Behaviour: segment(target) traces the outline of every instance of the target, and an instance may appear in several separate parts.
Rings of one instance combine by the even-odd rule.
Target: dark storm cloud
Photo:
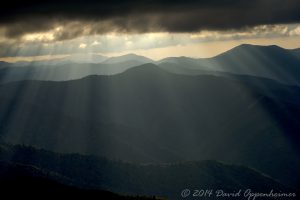
[[[106,0],[102,1],[90,0],[49,0],[43,1],[27,0],[20,2],[14,0],[10,0],[2,9],[0,16],[0,26],[6,28],[5,35],[10,38],[17,38],[26,33],[38,32],[51,30],[58,26],[64,27],[64,31],[55,33],[55,40],[62,40],[69,39],[83,35],[100,34],[112,31],[121,32],[149,32],[158,31],[181,32],[193,32],[205,29],[208,30],[216,30],[239,29],[264,24],[295,23],[300,21],[300,5],[299,0],[233,0],[201,0],[197,1],[187,0],[115,0]]]

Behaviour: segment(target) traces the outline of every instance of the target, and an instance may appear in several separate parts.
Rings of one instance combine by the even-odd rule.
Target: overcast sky
[[[196,1],[188,0],[130,0],[106,0],[102,1],[88,0],[52,0],[40,1],[30,0],[19,2],[15,0],[10,0],[8,5],[3,6],[0,15],[0,57],[5,61],[4,57],[13,57],[17,59],[21,57],[31,57],[49,55],[65,55],[79,53],[99,53],[107,55],[117,55],[127,53],[135,53],[148,56],[154,59],[171,56],[210,57],[243,43],[266,45],[276,44],[285,48],[300,48],[300,4],[298,0],[254,0],[250,1],[236,0],[200,0]]]

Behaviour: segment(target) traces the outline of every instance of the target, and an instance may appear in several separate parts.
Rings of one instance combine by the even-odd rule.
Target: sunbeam
[[[0,198],[4,195],[14,198],[14,194],[21,194],[26,197],[48,197],[89,198],[93,195],[100,199],[208,199],[217,200],[221,198],[248,200],[276,198],[295,199],[299,196],[300,180],[300,26],[299,3],[294,0],[221,1],[167,0],[136,1],[119,0],[37,1],[26,0],[22,3],[11,0],[4,4],[0,17]]]

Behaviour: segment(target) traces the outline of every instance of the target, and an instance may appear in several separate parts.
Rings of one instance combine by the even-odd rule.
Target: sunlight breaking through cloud
[[[85,53],[95,53],[107,55],[115,54],[118,55],[128,53],[135,53],[149,56],[154,59],[158,59],[164,57],[163,55],[167,54],[167,56],[178,55],[196,57],[211,57],[240,44],[246,43],[262,45],[275,44],[287,48],[299,48],[300,38],[299,24],[263,25],[241,30],[213,31],[205,30],[199,32],[189,33],[178,33],[160,32],[137,34],[129,34],[114,32],[103,34],[98,34],[90,35],[92,28],[90,24],[81,24],[75,21],[72,25],[60,26],[58,25],[50,31],[27,34],[20,39],[16,40],[5,40],[5,36],[4,32],[0,30],[0,57],[3,61],[7,57],[20,57],[29,56],[31,57],[45,55],[59,55]],[[68,29],[74,30],[80,27],[79,33],[85,32],[86,36],[84,36],[69,40],[59,40],[64,35]]]
[[[79,48],[84,49],[88,46],[86,45],[88,44],[82,43],[79,45]]]

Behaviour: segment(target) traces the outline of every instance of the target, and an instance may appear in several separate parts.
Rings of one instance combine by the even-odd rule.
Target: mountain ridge
[[[139,163],[148,162],[163,162],[211,159],[222,160],[231,163],[239,163],[255,168],[284,182],[293,185],[298,184],[298,178],[300,162],[298,155],[300,138],[298,133],[299,129],[298,121],[299,115],[299,87],[292,87],[276,83],[256,83],[257,79],[239,80],[234,80],[224,77],[210,76],[186,76],[169,73],[152,64],[147,64],[141,67],[132,68],[125,73],[112,76],[93,76],[83,79],[61,82],[51,82],[37,81],[17,82],[0,85],[0,132],[3,139],[9,143],[31,145],[63,153],[78,152],[85,154],[92,154]],[[281,164],[287,162],[295,162],[293,164],[278,174]],[[72,138],[72,145],[69,145],[69,138]],[[273,148],[266,148],[267,142]],[[293,177],[288,176],[293,171]],[[257,163],[257,159],[263,160]]]
[[[122,62],[130,60],[133,60],[139,62],[143,64],[144,63],[152,63],[153,61],[153,60],[144,56],[139,55],[131,53],[129,54],[122,55],[120,56],[110,57],[103,61],[103,63],[112,63],[110,64]]]
[[[300,48],[295,48],[291,49],[282,47],[278,45],[256,45],[248,43],[244,43],[234,47],[226,51],[212,57],[204,58],[195,58],[187,56],[178,56],[172,57],[174,56],[168,56],[164,58],[158,59],[160,60],[155,61],[152,59],[145,56],[133,53],[130,53],[117,56],[112,56],[110,57],[99,54],[92,54],[92,56],[97,56],[101,57],[106,58],[106,60],[112,58],[126,57],[131,56],[143,58],[146,58],[147,60],[155,63],[156,62],[160,62],[166,59],[179,58],[186,58],[198,60],[206,59],[215,58],[227,52],[231,52],[229,51],[234,50],[241,48],[274,48],[278,49],[283,50],[298,52],[300,49]],[[78,55],[76,54],[72,55],[67,55],[66,57],[62,58],[48,60],[38,61],[37,62],[49,61],[62,60]],[[0,65],[3,64],[12,64],[12,62],[0,61]],[[28,63],[32,63],[29,61],[25,62]],[[86,55],[84,54],[77,54],[80,55]],[[105,62],[105,60],[102,61],[103,62]],[[102,63],[101,62],[97,62],[100,63]]]
[[[163,69],[169,72],[188,75],[207,74],[222,76],[226,77],[228,73],[238,75],[248,75],[267,78],[275,80],[285,84],[294,85],[300,85],[300,68],[299,70],[300,57],[297,49],[290,50],[279,47],[275,45],[264,46],[244,44],[231,49],[221,54],[211,58],[205,58],[197,59],[185,57],[170,57],[155,61],[149,59],[145,57],[134,54],[130,54],[109,58],[100,63],[70,63],[66,62],[58,65],[47,65],[47,62],[41,62],[41,66],[35,64],[23,67],[2,63],[0,70],[0,80],[2,83],[25,79],[40,80],[69,80],[81,78],[92,74],[107,75],[112,75],[120,73],[130,68],[148,63],[156,64]]]
[[[227,164],[216,161],[199,161],[179,163],[163,164],[140,165],[129,163],[125,163],[118,161],[110,161],[104,158],[100,158],[75,154],[58,154],[43,150],[38,150],[31,147],[21,146],[1,145],[6,147],[6,151],[0,146],[0,158],[6,160],[8,157],[12,163],[17,162],[27,165],[33,165],[48,171],[54,171],[74,181],[73,186],[93,189],[94,188],[103,188],[107,190],[124,194],[142,194],[166,197],[173,199],[181,199],[181,190],[189,185],[190,189],[201,186],[205,188],[230,190],[246,189],[250,188],[257,191],[267,191],[270,189],[284,191],[292,191],[292,189],[283,185],[275,180],[247,167]],[[89,183],[85,186],[81,183]],[[61,182],[67,185],[68,182]],[[213,196],[212,199],[217,199]]]

